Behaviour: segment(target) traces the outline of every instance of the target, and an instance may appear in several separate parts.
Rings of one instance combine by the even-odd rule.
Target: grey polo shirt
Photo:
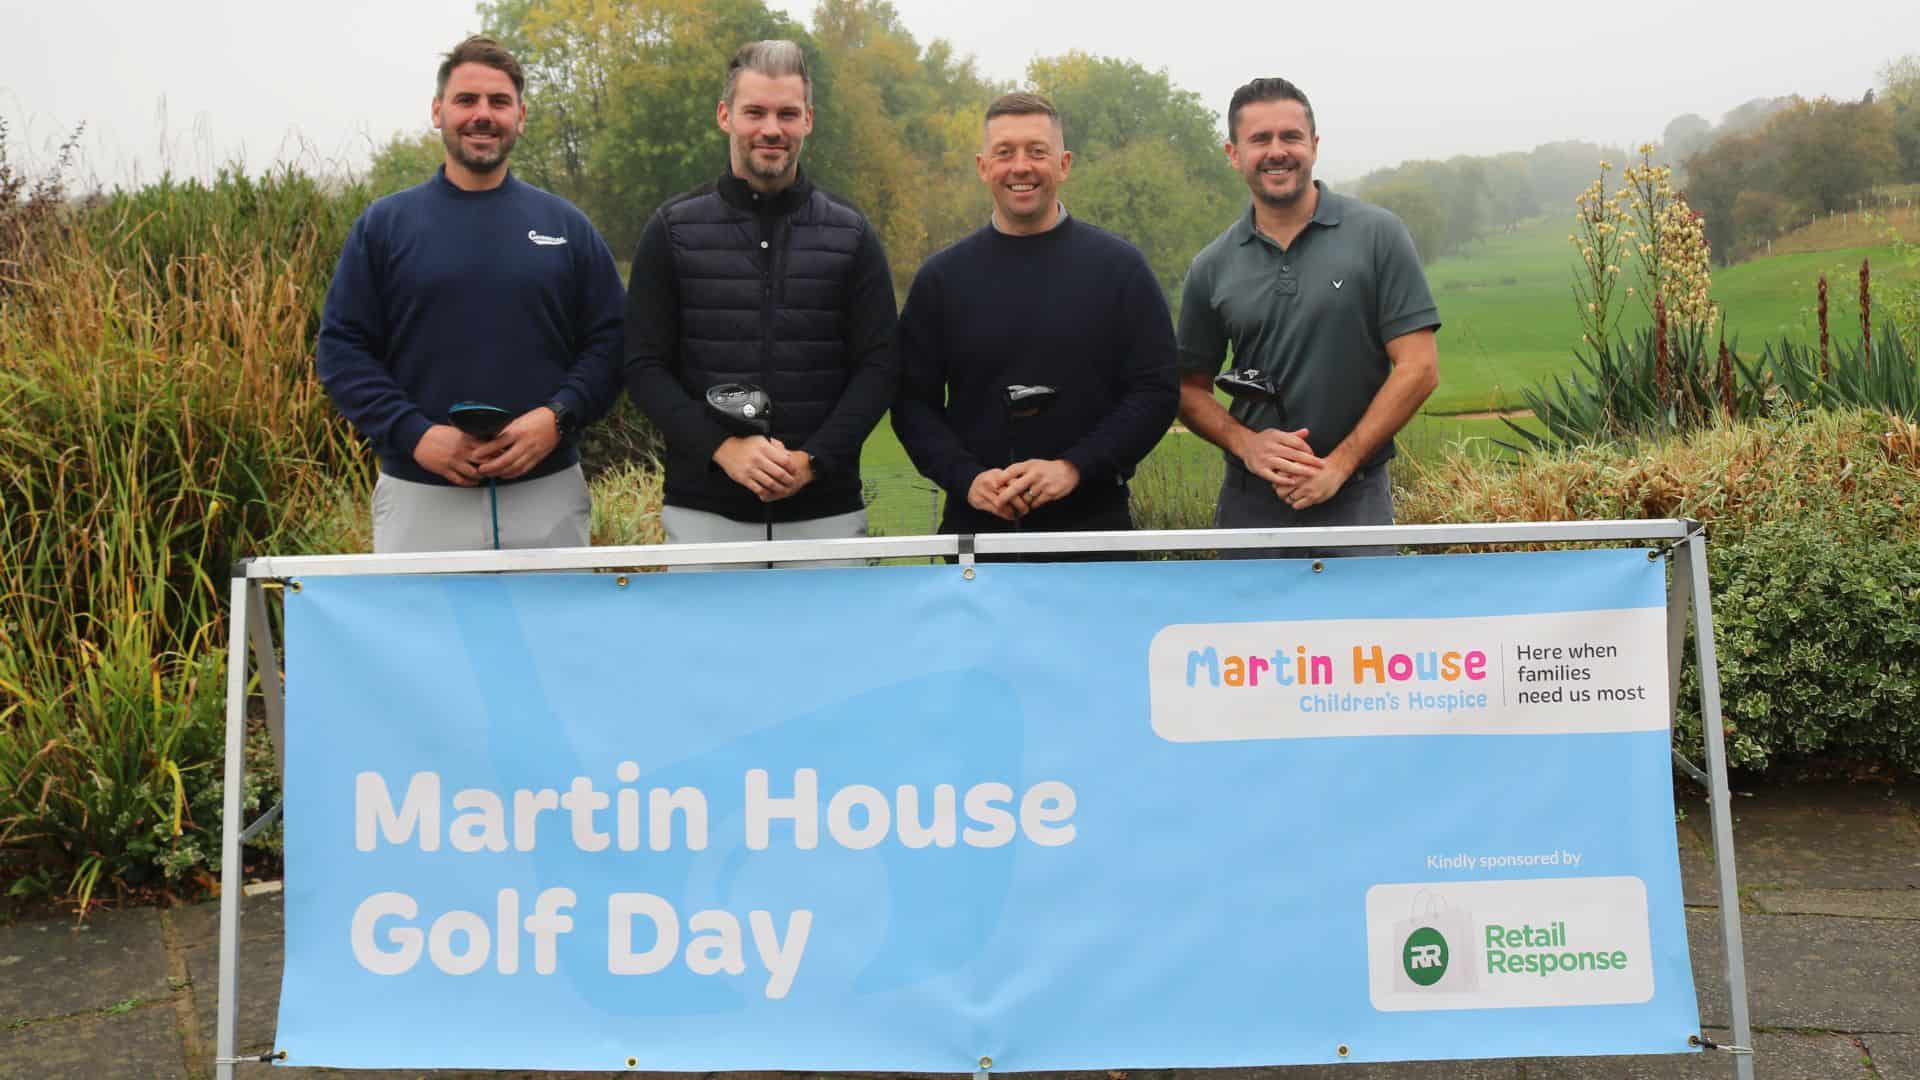
[[[1320,198],[1312,219],[1286,250],[1255,228],[1252,208],[1194,258],[1185,282],[1177,331],[1182,372],[1219,373],[1231,344],[1235,368],[1253,367],[1278,378],[1284,420],[1273,405],[1235,402],[1231,414],[1250,429],[1307,427],[1314,452],[1326,456],[1351,432],[1391,372],[1385,343],[1406,333],[1440,327],[1438,312],[1407,229],[1391,212],[1329,191],[1316,180]],[[1391,441],[1360,467],[1371,467],[1394,456]]]

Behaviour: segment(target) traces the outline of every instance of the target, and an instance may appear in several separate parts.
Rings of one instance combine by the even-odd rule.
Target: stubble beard
[[[763,148],[750,143],[746,146],[743,158],[745,170],[751,177],[771,186],[778,186],[791,181],[797,176],[800,144],[784,144],[778,148],[785,151],[785,156],[778,168],[769,168],[760,165],[754,155],[754,150]]]
[[[496,126],[488,130],[496,137],[495,150],[492,155],[483,157],[468,152],[463,139],[463,132],[456,130],[443,132],[443,141],[449,155],[463,167],[474,173],[484,175],[493,173],[505,165],[517,137],[510,130]]]

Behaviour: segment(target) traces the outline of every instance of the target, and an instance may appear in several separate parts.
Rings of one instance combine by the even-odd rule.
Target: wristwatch
[[[556,419],[556,427],[559,434],[563,438],[569,437],[577,432],[580,426],[579,418],[557,397],[545,403],[545,407],[552,411]]]

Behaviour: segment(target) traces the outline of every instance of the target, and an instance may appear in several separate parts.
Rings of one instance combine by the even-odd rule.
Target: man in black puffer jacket
[[[871,224],[855,208],[812,185],[798,167],[802,145],[812,126],[811,86],[803,55],[792,41],[766,41],[744,45],[730,62],[717,122],[729,134],[730,168],[718,181],[669,200],[652,216],[642,233],[629,284],[625,368],[628,393],[661,430],[667,442],[664,522],[670,543],[763,539],[769,522],[775,539],[818,539],[863,536],[867,528],[858,467],[861,446],[890,403],[895,387],[895,304],[886,256]],[[771,436],[731,434],[706,408],[705,391],[723,383],[750,383],[765,389],[773,402]]]

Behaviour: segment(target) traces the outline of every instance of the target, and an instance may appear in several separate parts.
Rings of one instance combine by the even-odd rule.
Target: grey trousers
[[[494,497],[498,500],[499,546],[503,549],[582,547],[590,545],[591,503],[581,468],[577,465],[538,479],[499,484],[492,492],[486,485],[470,488],[418,483],[380,474],[371,501],[375,553],[480,550],[494,549]]]
[[[669,543],[704,543],[766,541],[767,525],[757,522],[741,522],[709,512],[668,505],[661,509],[662,521]],[[772,533],[775,540],[859,538],[867,535],[867,515],[864,509],[834,516],[773,524]],[[671,567],[670,571],[706,571],[731,569],[831,567],[858,567],[867,565],[867,559],[761,563],[695,564]]]
[[[1230,463],[1221,490],[1213,527],[1225,529],[1258,528],[1303,528],[1393,524],[1392,490],[1385,463],[1356,472],[1329,501],[1296,512],[1277,497],[1269,484]],[[1321,558],[1333,556],[1395,555],[1396,548],[1391,545],[1371,545],[1359,547],[1331,548],[1246,549],[1220,552],[1221,558]]]

